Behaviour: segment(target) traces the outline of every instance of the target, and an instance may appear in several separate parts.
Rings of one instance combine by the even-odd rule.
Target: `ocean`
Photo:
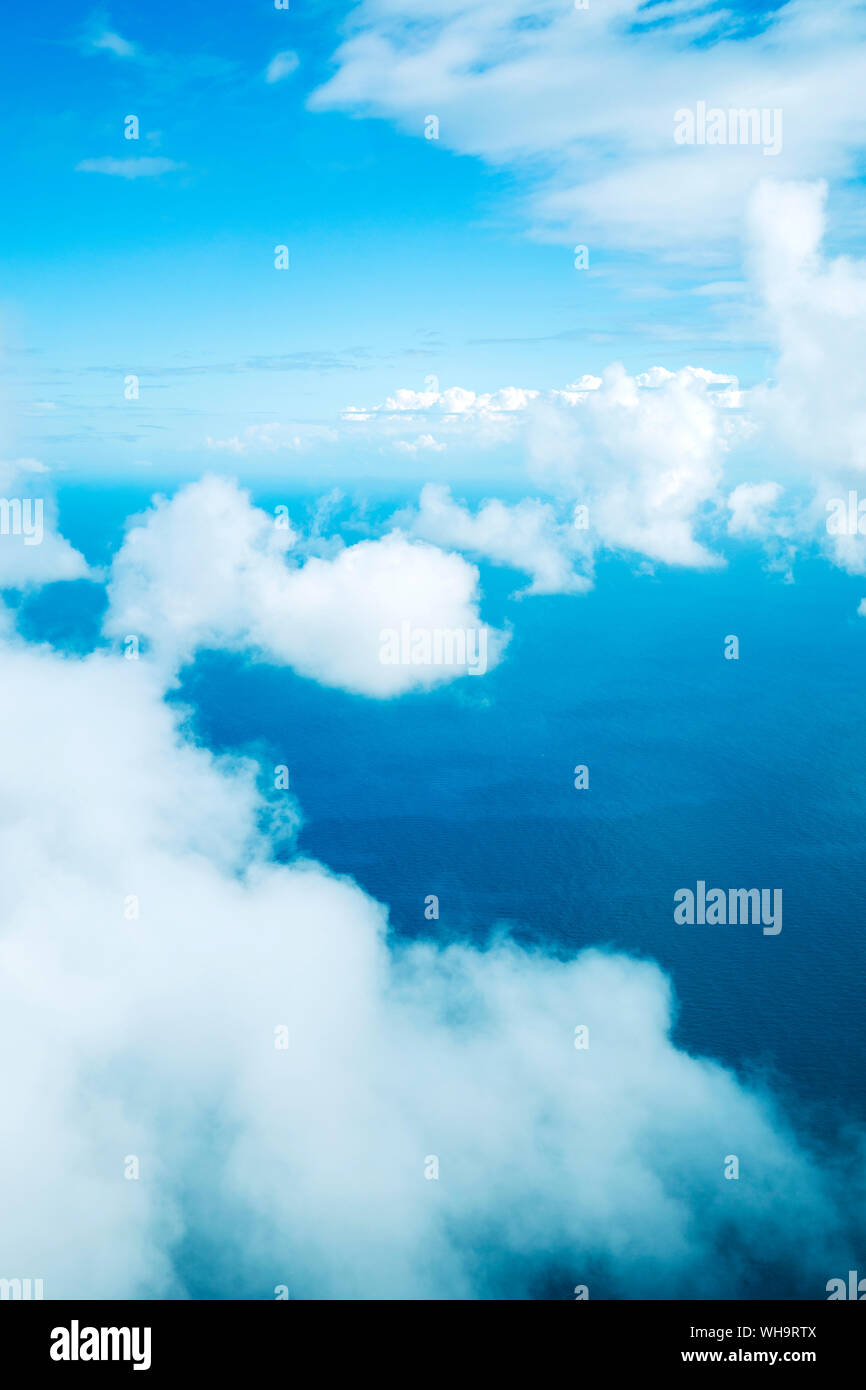
[[[861,1001],[866,951],[864,924],[866,813],[862,692],[866,673],[866,620],[855,613],[866,584],[815,558],[798,563],[792,584],[745,548],[723,569],[701,573],[660,568],[650,575],[615,557],[599,565],[595,590],[585,596],[509,597],[525,581],[515,573],[482,565],[483,618],[513,631],[505,659],[481,678],[468,677],[432,692],[382,702],[347,694],[242,656],[203,651],[186,671],[172,699],[187,709],[196,737],[214,751],[247,752],[261,762],[266,795],[275,765],[286,763],[303,820],[296,844],[277,851],[316,858],[387,905],[394,934],[481,942],[504,930],[549,952],[570,954],[592,944],[654,959],[669,973],[677,1002],[674,1037],[678,1045],[772,1086],[799,1123],[816,1131],[866,1114],[862,1072],[866,1027]],[[21,604],[20,623],[26,635],[82,652],[97,643],[103,591],[90,583],[53,585]],[[104,563],[122,535],[123,517],[147,504],[144,490],[70,487],[59,493],[61,528],[93,563]],[[679,926],[674,920],[674,893],[703,881],[709,888],[782,889],[783,930],[765,935],[760,924]],[[739,638],[739,659],[724,659],[725,638]],[[425,898],[439,897],[439,920],[425,918]],[[576,766],[588,768],[588,788],[574,787]],[[313,495],[292,505],[315,507]]]

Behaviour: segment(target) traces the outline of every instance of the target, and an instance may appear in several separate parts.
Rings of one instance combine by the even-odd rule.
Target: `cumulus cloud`
[[[398,942],[388,932],[385,908],[317,863],[275,863],[252,767],[189,744],[162,698],[155,665],[101,653],[74,659],[3,638],[0,718],[16,735],[0,765],[0,1048],[7,1059],[0,1117],[0,1180],[4,1273],[43,1277],[46,1298],[180,1297],[200,1293],[268,1299],[284,1284],[295,1298],[521,1297],[589,1282],[594,1297],[744,1297],[777,1286],[790,1296],[822,1297],[828,1276],[853,1266],[846,1211],[832,1162],[812,1155],[771,1101],[712,1062],[689,1056],[671,1043],[671,986],[656,965],[594,950],[563,961],[498,940],[486,947]],[[722,1165],[730,1152],[741,1158],[741,1181],[724,1182]],[[51,796],[33,772],[33,750],[51,774]],[[589,1049],[573,1046],[577,1026],[589,1028]]]
[[[328,685],[382,698],[426,688],[497,664],[507,636],[481,622],[477,570],[461,557],[397,533],[338,549],[331,559],[303,555],[294,532],[251,504],[248,495],[226,480],[210,478],[181,490],[172,500],[158,499],[151,510],[132,524],[112,566],[106,631],[114,637],[139,636],[161,664],[175,668],[205,646],[249,651]],[[463,646],[438,642],[434,634],[463,633]],[[425,660],[424,633],[433,645]]]
[[[731,514],[728,523],[728,529],[731,534],[758,536],[766,535],[776,524],[771,516],[771,510],[782,495],[784,491],[780,484],[773,482],[765,482],[758,484],[740,484],[728,495],[727,504]]]
[[[26,589],[57,581],[88,577],[89,570],[84,557],[58,532],[56,506],[48,480],[48,470],[36,460],[23,459],[6,463],[0,461],[0,588]]]
[[[486,499],[474,514],[466,506],[454,501],[448,487],[429,484],[422,490],[417,511],[409,514],[408,523],[411,533],[445,547],[451,547],[498,564],[524,571],[532,577],[527,594],[543,594],[585,592],[591,585],[591,578],[574,567],[581,561],[585,567],[589,559],[588,531],[575,528],[574,522],[561,522],[552,504],[528,498],[511,505],[497,499]]]
[[[801,499],[797,500],[786,497],[784,488],[776,482],[766,481],[758,484],[742,483],[735,487],[727,498],[727,507],[730,513],[727,525],[728,533],[741,539],[760,542],[767,557],[768,569],[784,572],[785,582],[792,583],[794,578],[793,568],[798,546],[809,540],[809,533],[814,530],[810,507]]]
[[[350,405],[342,411],[342,420],[352,438],[389,444],[400,452],[416,452],[421,447],[462,446],[490,450],[515,441],[525,445],[527,427],[545,406],[565,411],[581,407],[603,385],[603,378],[587,374],[563,387],[546,390],[512,386],[481,393],[456,385],[440,390],[438,383],[422,391],[399,387],[382,402],[364,406]],[[632,379],[639,391],[653,390],[672,380],[700,382],[706,389],[706,400],[721,410],[732,411],[744,405],[736,376],[715,373],[702,368],[688,367],[678,374],[656,365]],[[407,424],[418,425],[428,424],[431,432],[407,440]]]
[[[846,257],[828,258],[821,248],[826,229],[826,185],[764,183],[755,194],[749,213],[753,273],[765,307],[766,322],[779,351],[774,383],[752,393],[752,408],[790,457],[816,472],[834,473],[841,469],[866,471],[866,408],[859,382],[866,359],[866,261]]]
[[[652,561],[703,568],[724,563],[699,534],[716,526],[723,504],[724,464],[730,449],[750,438],[754,429],[736,376],[690,365],[675,372],[657,365],[632,377],[617,363],[598,376],[585,375],[562,388],[543,391],[513,387],[482,394],[461,387],[395,390],[381,405],[343,412],[354,437],[386,439],[400,432],[394,447],[413,453],[433,445],[434,435],[420,435],[413,443],[404,439],[406,420],[429,423],[451,443],[487,447],[517,440],[526,452],[533,483],[548,490],[552,500],[526,498],[515,504],[488,498],[475,516],[453,500],[445,486],[424,488],[419,509],[407,523],[414,534],[487,560],[525,570],[532,577],[528,593],[581,592],[591,586],[592,557],[602,550],[630,551]]]
[[[703,368],[689,366],[682,369],[681,380],[692,379],[703,383],[707,388],[707,399],[722,407],[734,409],[744,404],[744,393],[740,391],[738,379],[735,375],[719,373]],[[635,378],[636,384],[640,387],[656,388],[676,379],[678,373],[656,365],[645,372],[637,374]]]
[[[437,382],[423,391],[406,388],[397,389],[383,401],[370,406],[349,405],[342,412],[342,421],[349,427],[354,438],[366,438],[392,445],[398,452],[416,452],[420,448],[431,448],[439,452],[450,442],[488,448],[502,445],[515,437],[523,427],[527,408],[540,394],[538,390],[508,386],[493,392],[481,393],[456,385],[441,390]],[[427,423],[431,429],[413,439],[406,437],[407,424]]]
[[[539,392],[515,387],[503,388],[493,393],[479,393],[459,387],[452,387],[443,391],[433,390],[420,392],[402,388],[386,399],[383,406],[376,408],[386,412],[412,412],[435,410],[443,415],[473,415],[487,413],[511,412],[525,409],[529,401],[537,396]]]
[[[738,429],[738,421],[723,393],[713,391],[700,369],[686,368],[674,374],[658,368],[641,382],[616,364],[605,372],[601,386],[585,393],[575,409],[536,408],[529,435],[535,474],[588,508],[593,532],[602,546],[637,553],[668,564],[705,568],[723,563],[697,536],[698,528],[717,504],[723,457]]]
[[[765,333],[777,352],[773,381],[743,391],[735,375],[690,365],[675,372],[658,364],[631,377],[615,364],[601,376],[585,375],[562,388],[542,390],[511,387],[483,394],[455,385],[442,391],[432,378],[425,390],[397,389],[380,404],[343,413],[352,430],[382,440],[405,432],[405,423],[428,424],[451,443],[481,448],[516,442],[529,453],[532,480],[549,488],[561,516],[565,501],[588,506],[591,524],[587,540],[595,552],[605,548],[628,550],[655,561],[704,567],[721,562],[709,539],[721,526],[740,538],[761,541],[774,567],[789,570],[798,546],[820,541],[833,562],[854,573],[866,573],[866,539],[856,526],[827,530],[827,512],[861,482],[866,463],[866,414],[859,385],[859,364],[866,364],[866,261],[825,255],[827,185],[762,180],[753,193],[746,220],[750,282]],[[486,547],[479,525],[439,502],[438,514],[417,523],[428,536],[496,561],[505,540]],[[799,492],[771,479],[758,483],[735,480],[754,465],[759,452],[763,468],[768,457],[800,484]],[[495,515],[501,528],[512,513],[500,502]],[[815,493],[810,504],[801,496],[804,483]]]
[[[845,256],[829,257],[823,245],[828,229],[826,184],[764,182],[756,191],[749,210],[750,270],[762,303],[765,327],[778,352],[773,381],[750,390],[748,404],[763,450],[784,459],[787,471],[813,488],[813,503],[795,513],[786,524],[801,538],[820,536],[824,550],[835,563],[854,573],[866,573],[866,540],[856,524],[837,526],[828,514],[848,511],[848,495],[861,487],[866,464],[866,411],[859,383],[866,361],[866,261]]]

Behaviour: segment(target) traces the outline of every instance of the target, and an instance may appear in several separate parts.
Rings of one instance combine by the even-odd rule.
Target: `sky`
[[[651,932],[672,931],[669,894],[713,864],[758,863],[767,889],[801,840],[798,910],[787,897],[783,971],[773,972],[774,938],[753,922],[738,1006],[768,996],[778,1030],[827,1028],[825,996],[798,986],[817,967],[809,884],[833,923],[827,981],[858,978],[857,878],[845,879],[845,912],[827,903],[827,876],[855,864],[862,817],[848,750],[866,603],[866,516],[858,498],[866,463],[866,262],[862,257],[866,4],[695,0],[394,1],[60,5],[10,13],[0,60],[0,122],[5,210],[0,229],[0,722],[13,732],[0,767],[0,1055],[9,1058],[0,1110],[1,1278],[44,1277],[51,1297],[364,1298],[568,1297],[586,1284],[600,1297],[816,1297],[863,1257],[863,1134],[840,1087],[835,1129],[815,1133],[772,1080],[678,1031],[678,988],[713,974],[713,941],[670,935],[654,954]],[[549,844],[568,844],[578,803],[593,822],[585,857],[532,882],[533,934],[513,937],[497,915],[460,932],[437,916],[460,877],[431,885],[409,933],[400,837],[376,858],[377,819],[402,803],[409,763],[455,807],[450,839],[497,868],[519,821],[471,814],[491,785],[538,809],[560,765]],[[624,919],[642,891],[649,932],[614,942],[586,904],[611,899]],[[326,761],[297,760],[327,784],[305,798],[289,749],[306,737]],[[736,749],[727,760],[725,689],[741,674]],[[623,884],[617,848],[640,833],[640,882]],[[770,814],[768,786],[786,809],[801,772],[802,820]],[[840,988],[833,1025],[857,1037],[850,996]],[[602,875],[584,901],[570,887],[585,863]],[[833,1038],[801,1070],[818,1090]],[[465,640],[443,661],[424,644],[445,633]],[[596,739],[589,786],[580,786],[581,739]],[[658,843],[683,879],[660,886]],[[436,728],[455,738],[447,768]],[[514,781],[496,780],[514,749]]]
[[[859,174],[860,5],[779,5],[645,4],[614,0],[579,11],[561,3],[413,6],[411,19],[390,4],[253,6],[188,4],[92,10],[50,3],[10,15],[2,60],[6,216],[1,231],[0,321],[6,394],[15,411],[14,452],[78,474],[169,477],[234,462],[265,475],[287,464],[301,475],[405,477],[417,459],[343,413],[380,407],[396,390],[457,387],[483,395],[509,387],[546,393],[621,361],[630,373],[695,366],[736,374],[748,386],[771,376],[774,344],[746,266],[748,194],[760,178],[834,178],[828,249],[846,248],[857,230],[852,201]],[[782,151],[675,146],[673,110],[700,101],[785,109]],[[501,474],[504,469],[458,438],[448,444],[464,476]],[[276,271],[274,247],[288,246],[290,268]],[[574,269],[576,245],[588,247],[589,267]],[[424,138],[427,116],[438,118],[438,139]],[[125,139],[128,115],[138,118],[138,140]],[[124,396],[129,375],[139,377],[138,399]]]

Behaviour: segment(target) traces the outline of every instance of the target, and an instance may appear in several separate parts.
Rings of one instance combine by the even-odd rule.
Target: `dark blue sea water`
[[[865,819],[863,690],[866,673],[866,621],[855,613],[866,586],[815,558],[798,565],[793,585],[764,570],[759,556],[744,551],[722,572],[637,574],[623,561],[604,562],[589,596],[508,599],[520,577],[483,567],[484,618],[513,626],[513,639],[500,668],[431,693],[378,702],[329,690],[284,670],[206,652],[184,674],[177,701],[190,707],[197,736],[215,750],[250,750],[267,770],[286,762],[304,819],[298,846],[388,904],[395,933],[482,941],[498,926],[560,953],[599,943],[654,958],[670,973],[679,1003],[676,1038],[686,1048],[768,1077],[810,1125],[864,1114]],[[764,936],[759,926],[677,926],[673,919],[673,893],[701,879],[710,887],[782,888],[785,919],[779,936]],[[21,607],[22,629],[83,650],[95,641],[102,600],[95,585],[56,586]],[[119,540],[124,514],[143,505],[147,495],[71,489],[60,497],[64,533],[99,563]],[[440,921],[424,920],[424,898],[434,892],[440,899]],[[739,661],[722,657],[727,634],[740,637]],[[591,786],[574,790],[573,768],[588,765]]]

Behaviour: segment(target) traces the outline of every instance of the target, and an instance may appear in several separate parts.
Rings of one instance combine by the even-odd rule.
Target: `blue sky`
[[[574,272],[570,236],[539,229],[526,202],[552,152],[508,158],[468,152],[447,137],[426,141],[418,124],[370,111],[369,95],[311,111],[310,98],[341,64],[333,59],[342,39],[364,20],[352,5],[296,5],[287,13],[262,2],[245,9],[241,24],[234,6],[196,4],[18,9],[8,19],[2,59],[3,166],[8,216],[0,230],[0,324],[9,392],[18,411],[16,449],[65,471],[193,473],[206,439],[230,436],[251,422],[281,420],[330,427],[344,406],[378,401],[399,386],[420,390],[427,375],[483,392],[509,385],[555,388],[620,359],[630,371],[695,364],[760,381],[770,369],[771,348],[738,292],[694,293],[704,285],[740,281],[739,251],[726,239],[706,244],[699,259],[592,237],[590,271]],[[169,160],[179,167],[137,178],[77,170],[84,160]],[[298,55],[297,71],[277,82],[264,80],[269,61],[286,49]],[[351,446],[316,464],[326,472],[354,471]],[[725,6],[728,46],[749,44],[756,25],[734,26]],[[122,399],[122,381],[129,372],[141,376],[141,397],[134,407]],[[274,272],[273,246],[290,246],[291,271]],[[126,115],[140,117],[140,140],[124,140]],[[741,4],[741,15],[764,16],[776,6]],[[618,151],[611,142],[603,159],[616,167]],[[428,104],[422,89],[416,107],[422,120]]]
[[[716,0],[609,0],[580,11],[557,0],[484,6],[469,0],[422,0],[409,16],[390,0],[291,8],[214,6],[77,8],[15,13],[3,57],[4,175],[11,216],[0,227],[3,458],[35,460],[58,480],[165,486],[213,472],[297,490],[337,484],[417,493],[427,481],[472,496],[547,497],[561,523],[574,503],[607,488],[606,544],[635,541],[612,479],[624,449],[648,509],[673,485],[695,535],[709,516],[727,523],[726,500],[741,485],[788,515],[746,523],[773,555],[809,530],[862,466],[852,377],[864,347],[855,312],[863,291],[857,236],[866,122],[860,109],[866,12],[860,0],[838,0],[831,12],[805,3],[724,5]],[[677,113],[700,105],[761,111],[779,119],[778,149],[754,140],[684,145],[676,139]],[[699,553],[656,537],[646,554],[676,564]],[[289,247],[290,269],[275,269],[275,248]],[[661,412],[675,461],[659,448]],[[136,117],[138,139],[125,139],[127,117]]]

